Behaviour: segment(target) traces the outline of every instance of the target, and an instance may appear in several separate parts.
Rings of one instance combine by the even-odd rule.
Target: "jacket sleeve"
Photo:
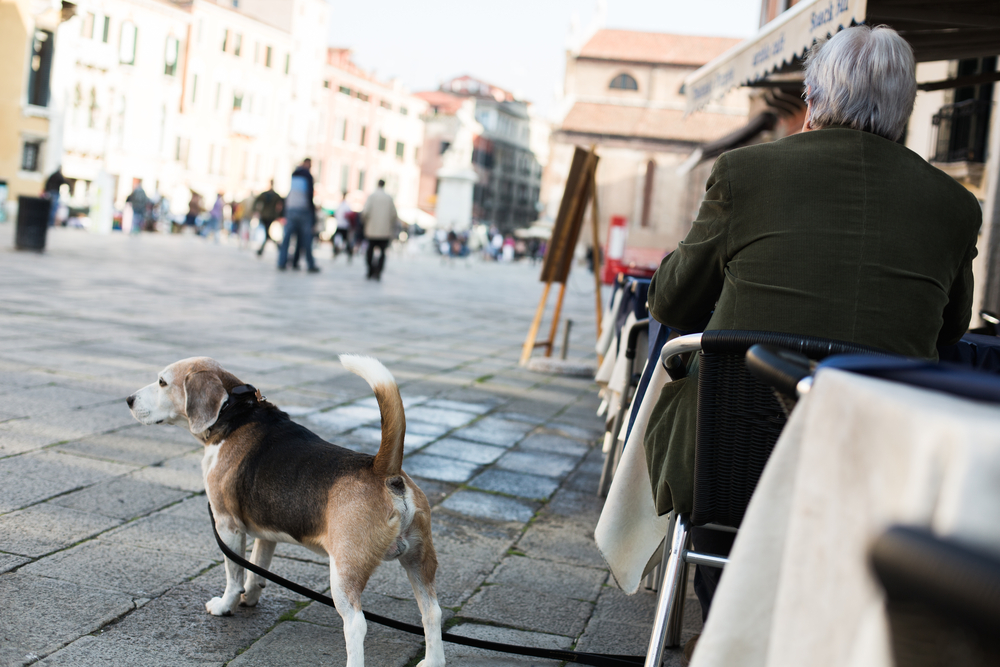
[[[974,283],[973,274],[973,260],[978,254],[974,243],[970,248],[954,282],[949,291],[949,300],[943,312],[943,323],[938,337],[937,346],[944,346],[956,344],[967,331],[971,320],[972,311]]]
[[[690,231],[677,249],[664,258],[652,279],[648,294],[649,311],[656,320],[681,331],[692,331],[704,324],[713,310],[723,288],[726,264],[729,260],[728,249],[729,227],[733,210],[731,190],[728,175],[727,155],[723,155],[716,161],[706,186],[706,194]]]

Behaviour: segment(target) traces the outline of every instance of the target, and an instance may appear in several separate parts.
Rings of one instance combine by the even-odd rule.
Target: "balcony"
[[[986,154],[987,139],[992,103],[986,100],[970,99],[942,107],[932,118],[934,129],[933,152],[931,162],[957,180],[976,185],[981,181]]]

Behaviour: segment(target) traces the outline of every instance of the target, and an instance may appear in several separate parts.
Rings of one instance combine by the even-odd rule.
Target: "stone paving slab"
[[[538,507],[538,503],[485,493],[461,490],[453,494],[441,504],[442,508],[457,512],[469,516],[496,521],[510,521],[527,522],[533,517]]]
[[[0,488],[5,490],[0,496],[0,512],[8,512],[73,490],[128,473],[132,468],[127,466],[53,452],[45,451],[0,459]]]
[[[571,599],[563,595],[536,591],[512,585],[485,586],[462,606],[461,617],[486,623],[497,623],[519,629],[571,637],[579,636],[584,630],[593,610],[593,603]]]
[[[474,623],[467,623],[448,629],[451,634],[482,640],[521,646],[549,649],[570,649],[573,641],[567,637],[537,632],[530,632]],[[555,667],[564,663],[557,661],[512,655],[454,644],[445,643],[445,657],[449,664],[460,665],[467,667]]]
[[[127,594],[97,590],[74,583],[34,576],[21,572],[0,576],[0,598],[3,602],[3,610],[0,614],[0,664],[5,666],[26,665],[89,633],[99,629],[107,623],[135,609],[133,598]],[[22,622],[30,617],[31,623]]]
[[[548,477],[513,472],[491,468],[478,475],[468,482],[469,487],[518,497],[532,499],[546,499],[554,493],[559,486],[559,481]]]
[[[422,453],[438,456],[448,457],[480,465],[493,463],[506,452],[505,448],[462,440],[457,438],[445,438],[424,449]]]
[[[22,556],[37,557],[62,549],[110,529],[120,524],[121,520],[102,515],[80,511],[46,503],[42,503],[25,509],[0,516],[0,551]]]
[[[125,520],[145,515],[188,497],[190,493],[127,477],[122,477],[93,485],[85,489],[52,499],[48,503],[82,511]]]

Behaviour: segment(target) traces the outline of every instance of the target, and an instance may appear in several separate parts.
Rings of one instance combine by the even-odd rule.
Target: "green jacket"
[[[648,299],[652,317],[678,330],[692,331],[708,320],[707,329],[763,330],[816,336],[859,343],[910,356],[937,359],[936,345],[956,343],[970,323],[973,288],[972,266],[982,214],[977,199],[954,180],[903,146],[866,132],[832,127],[728,152],[716,161],[699,214],[685,240],[662,262],[651,282]],[[651,416],[644,443],[658,512],[691,511],[697,396],[697,376],[666,384]]]

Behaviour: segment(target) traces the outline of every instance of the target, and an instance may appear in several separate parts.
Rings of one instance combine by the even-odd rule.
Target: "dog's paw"
[[[251,591],[241,595],[240,602],[240,606],[252,607],[256,605],[261,597],[262,587],[256,587],[256,589],[251,589]]]
[[[211,614],[215,616],[227,616],[232,615],[233,611],[232,606],[226,603],[223,597],[214,597],[206,603],[206,610]]]

